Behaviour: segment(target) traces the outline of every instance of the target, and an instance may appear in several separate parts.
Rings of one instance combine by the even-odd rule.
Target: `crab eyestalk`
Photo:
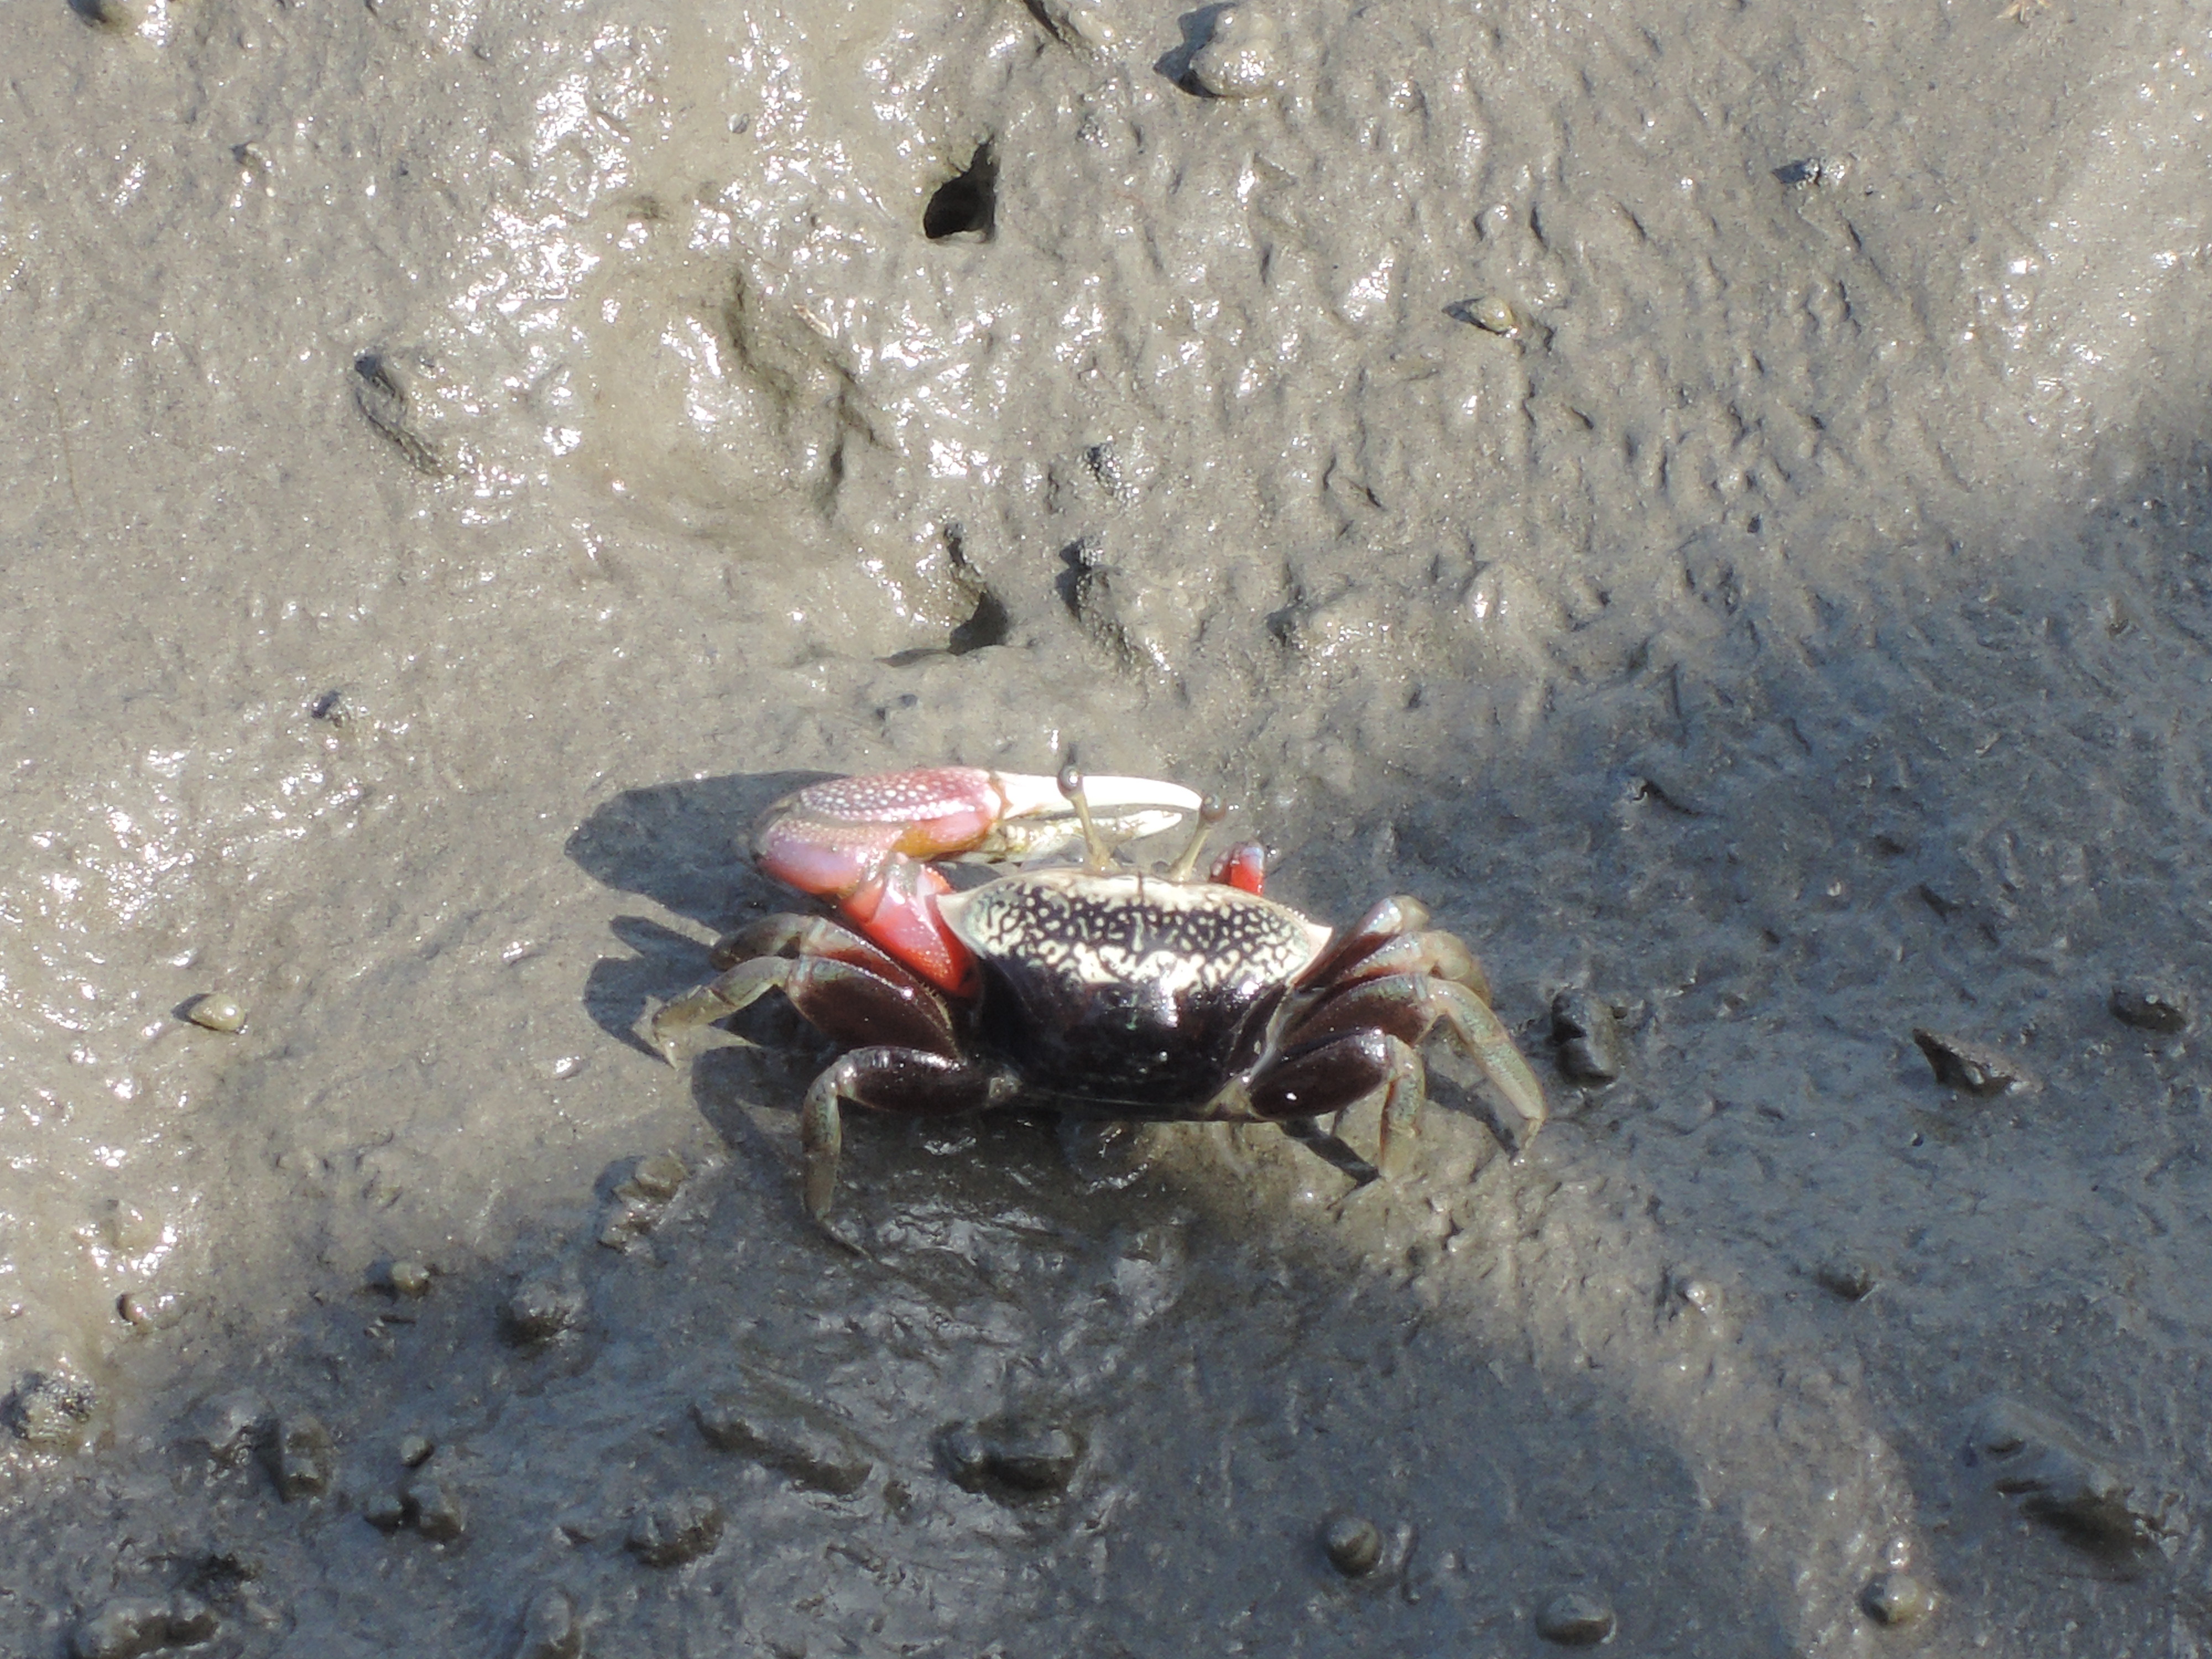
[[[1196,823],[1190,842],[1166,872],[1170,879],[1178,882],[1188,881],[1196,866],[1210,830],[1223,821],[1226,815],[1226,807],[1218,796],[1209,793],[1203,798],[1199,808]]]
[[[1103,872],[1108,866],[1112,852],[1097,827],[1090,810],[1083,775],[1073,758],[1062,766],[1056,778],[1057,787],[1073,808],[1080,825],[1085,852],[1085,869],[1092,874]]]

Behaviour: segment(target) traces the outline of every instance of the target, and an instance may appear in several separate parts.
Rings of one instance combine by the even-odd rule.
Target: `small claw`
[[[1266,850],[1260,843],[1246,842],[1230,848],[1214,862],[1209,879],[1218,884],[1225,884],[1257,896],[1263,893],[1266,871]]]

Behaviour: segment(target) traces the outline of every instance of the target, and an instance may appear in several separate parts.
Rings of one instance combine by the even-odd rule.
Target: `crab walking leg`
[[[1254,1078],[1249,1086],[1254,1115],[1270,1121],[1306,1119],[1347,1109],[1381,1090],[1387,1091],[1379,1128],[1376,1166],[1387,1174],[1391,1167],[1391,1147],[1415,1132],[1425,1097],[1425,1070],[1414,1047],[1382,1030],[1366,1029],[1345,1032],[1283,1057]],[[1313,1138],[1301,1132],[1295,1137],[1312,1146]]]
[[[805,953],[796,957],[759,957],[738,963],[713,981],[659,1010],[650,1025],[651,1042],[673,1064],[676,1032],[737,1012],[770,989],[781,989],[804,1018],[834,1041],[850,1045],[892,1043],[951,1057],[958,1051],[950,1012],[936,993],[899,965],[826,921],[820,925],[848,941],[860,958]]]
[[[826,1216],[833,1200],[842,1146],[841,1100],[880,1111],[933,1115],[958,1115],[986,1109],[1012,1097],[1016,1086],[1012,1079],[997,1069],[912,1048],[875,1046],[846,1054],[813,1080],[805,1097],[800,1120],[805,1209],[817,1220]]]
[[[1381,1178],[1381,1172],[1332,1131],[1322,1128],[1317,1119],[1295,1118],[1280,1121],[1279,1127],[1285,1135],[1299,1143],[1353,1182],[1355,1189],[1370,1184]]]
[[[740,963],[707,983],[661,1006],[653,1015],[647,1030],[648,1040],[672,1066],[677,1064],[676,1034],[691,1027],[709,1023],[744,1009],[769,991],[785,988],[799,964],[793,960],[781,957],[763,957]]]
[[[1517,1154],[1543,1126],[1549,1114],[1541,1086],[1491,1006],[1467,987],[1452,980],[1415,980],[1425,1000],[1462,1051],[1479,1066],[1492,1086],[1518,1120],[1515,1123],[1493,1122],[1492,1127],[1510,1152]]]

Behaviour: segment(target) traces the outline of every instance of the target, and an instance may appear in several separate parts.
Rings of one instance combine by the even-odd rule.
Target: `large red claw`
[[[752,849],[761,869],[800,890],[831,900],[869,939],[938,987],[958,995],[972,994],[976,981],[972,957],[939,915],[935,901],[951,884],[926,861],[968,854],[994,861],[1037,857],[1081,844],[1093,833],[1113,844],[1161,832],[1200,808],[1200,797],[1182,786],[1137,777],[1095,777],[1085,781],[1091,825],[1080,822],[1056,778],[948,765],[834,779],[807,787],[771,806],[756,828]]]
[[[974,768],[940,767],[836,779],[806,787],[770,807],[756,829],[752,849],[761,869],[802,891],[830,899],[867,937],[937,986],[956,994],[969,994],[975,982],[972,958],[937,914],[935,897],[951,889],[943,876],[921,861],[969,851],[982,841],[1006,811],[990,773]]]

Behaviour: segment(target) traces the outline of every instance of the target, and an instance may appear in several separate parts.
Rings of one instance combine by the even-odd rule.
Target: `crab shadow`
[[[593,811],[569,836],[563,851],[580,869],[611,890],[634,895],[718,933],[788,903],[792,896],[755,870],[744,848],[749,827],[773,801],[829,774],[800,771],[728,775],[625,790]],[[614,917],[609,927],[629,953],[601,957],[588,975],[583,995],[587,1013],[602,1030],[630,1047],[651,1052],[635,1030],[648,1005],[690,988],[709,973],[700,940],[648,915],[630,914]]]

